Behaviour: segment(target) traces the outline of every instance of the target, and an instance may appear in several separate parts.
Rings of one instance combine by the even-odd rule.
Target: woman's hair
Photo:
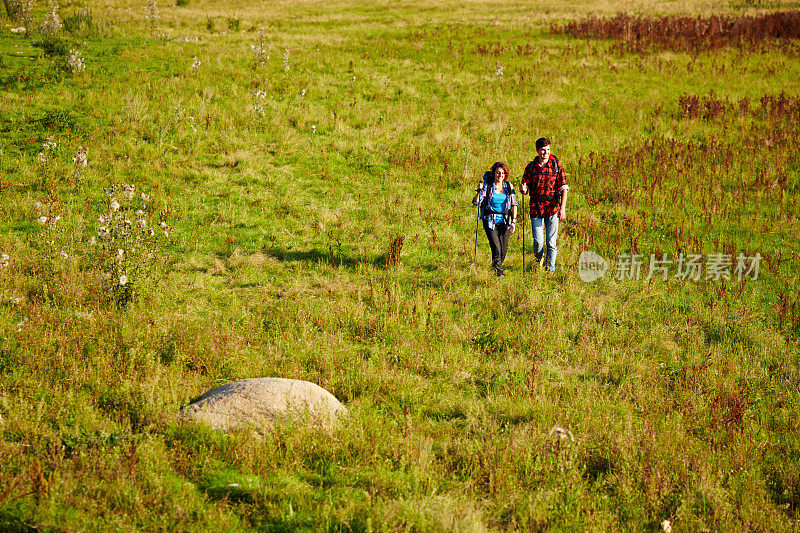
[[[496,169],[498,168],[502,168],[505,172],[504,181],[508,181],[510,174],[510,170],[508,166],[503,162],[497,162],[492,165],[490,172],[491,176],[493,176]]]

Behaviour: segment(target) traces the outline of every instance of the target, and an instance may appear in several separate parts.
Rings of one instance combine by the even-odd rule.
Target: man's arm
[[[569,190],[568,188],[561,191],[561,202],[559,212],[559,220],[566,220],[566,212],[567,198]]]

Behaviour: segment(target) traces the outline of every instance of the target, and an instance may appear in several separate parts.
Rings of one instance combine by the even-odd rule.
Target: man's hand
[[[527,194],[528,189],[526,183],[524,182],[522,182],[520,186],[520,190],[522,191],[523,195],[526,194]]]
[[[515,230],[516,224],[516,222],[512,220],[510,223],[510,232],[513,234]]]
[[[561,207],[558,213],[559,217],[559,220],[562,221],[566,219],[565,207]]]

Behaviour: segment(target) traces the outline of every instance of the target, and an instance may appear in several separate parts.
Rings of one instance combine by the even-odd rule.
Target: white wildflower
[[[44,224],[49,220],[47,216],[40,216],[38,220],[39,224],[43,225]]]
[[[97,244],[97,238],[96,236],[92,236],[89,241],[89,244],[93,246]]]
[[[13,28],[10,30],[12,34],[13,33],[18,34],[22,33],[26,33],[26,31],[27,31],[25,27],[16,27],[18,28]]]
[[[49,9],[40,27],[40,32],[44,35],[55,35],[63,26],[58,13],[58,2],[54,0],[51,0],[49,4]]]
[[[4,253],[4,254],[0,255],[0,268],[4,268],[9,266],[10,262],[9,263],[10,258],[9,255]]]
[[[196,56],[193,57],[193,62],[190,68],[191,68],[192,71],[195,71],[199,69],[202,63],[201,62]]]
[[[498,64],[495,71],[495,77],[502,77],[503,75],[504,65],[502,64]]]
[[[289,72],[290,68],[289,63],[289,57],[290,51],[287,49],[285,49],[283,54],[284,72]]]
[[[82,72],[85,68],[85,64],[80,51],[71,49],[69,55],[67,59],[67,66],[71,74],[76,74]]]
[[[151,237],[155,236],[155,230],[152,228],[149,229],[149,234]]]
[[[44,165],[48,163],[48,158],[45,152],[39,152],[37,157],[39,162]]]
[[[302,97],[303,96],[305,96],[306,92],[306,90],[304,89],[302,89],[299,95]]]
[[[136,211],[136,216],[139,218],[144,218],[145,214],[146,213],[142,210],[140,209]]]
[[[313,125],[311,126],[312,134],[316,134],[316,125]]]
[[[119,248],[117,252],[117,256],[120,260],[121,259],[124,257],[125,253],[124,249]]]
[[[161,221],[160,220],[159,225],[162,229],[166,229],[167,227],[167,223],[165,221]]]
[[[42,203],[40,201],[36,201],[34,205],[36,209],[36,210],[40,210],[42,207]]]
[[[98,219],[98,223],[103,224],[107,224],[111,223],[112,219],[110,216],[106,215],[100,215]]]
[[[150,200],[150,196],[149,196],[143,192],[142,191],[141,196],[142,201],[146,202]]]
[[[122,286],[126,285],[128,282],[128,277],[124,274],[120,276],[119,280],[119,284]]]
[[[137,223],[138,225],[141,229],[145,229],[147,225],[147,223],[145,219],[139,219]]]
[[[572,441],[574,441],[573,435],[570,431],[559,426],[554,426],[551,430],[549,434],[551,436],[556,436],[557,440],[562,440],[568,438]]]
[[[86,167],[88,162],[88,151],[83,146],[79,146],[77,150],[72,159],[73,163],[78,169],[82,169]]]
[[[103,238],[105,238],[109,236],[110,235],[109,230],[106,226],[101,226],[98,231],[98,235]]]
[[[125,219],[124,222],[123,222],[126,227],[131,227],[132,225],[132,221],[128,219]]]
[[[120,205],[118,201],[113,199],[109,205],[112,211],[116,212],[120,209]]]
[[[149,0],[148,5],[144,8],[145,12],[145,18],[148,22],[152,23],[159,18],[159,12],[158,7],[155,0]]]
[[[135,191],[135,186],[131,185],[124,185],[124,198],[127,200],[133,200]]]
[[[672,525],[670,521],[665,519],[661,523],[662,530],[666,533],[671,533],[672,531]]]
[[[60,254],[63,259],[67,259],[69,257],[67,253],[63,250],[62,251],[61,249]]]

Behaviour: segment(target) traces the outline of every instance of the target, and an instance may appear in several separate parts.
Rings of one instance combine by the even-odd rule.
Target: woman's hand
[[[510,232],[513,233],[514,233],[516,225],[516,220],[514,219],[512,219],[510,223]]]

